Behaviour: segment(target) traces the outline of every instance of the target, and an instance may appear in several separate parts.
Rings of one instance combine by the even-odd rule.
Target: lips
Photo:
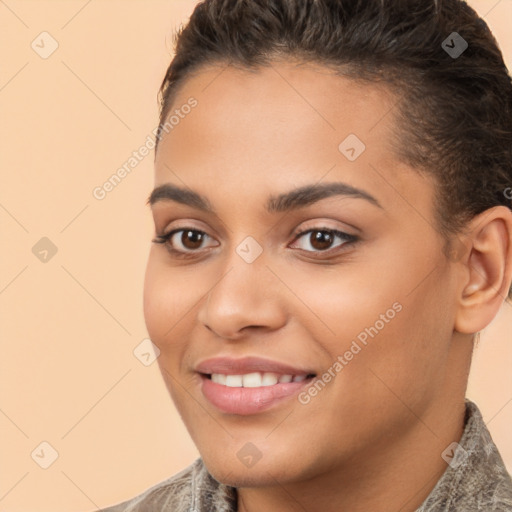
[[[256,357],[248,357],[241,359],[225,357],[219,357],[206,360],[198,364],[195,369],[200,375],[202,383],[201,390],[206,399],[220,411],[230,414],[247,415],[259,413],[278,406],[288,399],[295,395],[313,379],[316,373],[308,367],[295,367],[288,364]]]
[[[208,359],[198,364],[195,368],[197,372],[210,375],[214,373],[219,374],[234,375],[236,374],[241,375],[256,372],[263,372],[276,373],[282,375],[308,375],[316,373],[311,368],[301,367],[294,367],[285,363],[256,357],[249,357],[238,359],[227,357],[218,357],[216,358]]]

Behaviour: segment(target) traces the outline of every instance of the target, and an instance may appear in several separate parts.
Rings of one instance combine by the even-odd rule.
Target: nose
[[[264,331],[270,331],[281,328],[286,322],[286,313],[283,303],[283,285],[275,275],[267,267],[264,261],[259,259],[249,265],[235,254],[227,267],[223,267],[223,272],[200,306],[198,313],[199,322],[219,337],[228,340],[236,340],[247,335],[248,331],[256,329]]]

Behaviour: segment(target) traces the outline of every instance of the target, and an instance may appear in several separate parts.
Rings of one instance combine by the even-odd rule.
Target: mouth
[[[282,407],[310,383],[317,376],[316,372],[305,367],[294,366],[278,361],[256,357],[235,358],[231,357],[216,357],[211,359],[207,359],[196,365],[195,370],[201,381],[201,392],[208,402],[219,412],[243,416],[260,413]]]
[[[195,369],[201,380],[201,391],[206,400],[222,413],[240,415],[248,415],[260,413],[282,406],[312,382],[316,375],[313,371],[294,367],[281,363],[258,358],[235,359],[231,358],[218,358],[205,361],[198,365]]]

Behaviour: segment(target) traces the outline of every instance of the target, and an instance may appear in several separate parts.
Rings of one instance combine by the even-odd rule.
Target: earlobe
[[[467,240],[470,245],[469,255],[457,264],[464,265],[458,302],[457,313],[454,327],[456,331],[469,334],[479,332],[491,323],[508,295],[509,288],[512,280],[512,211],[504,206],[498,206],[487,210],[478,215],[470,221],[469,234]]]

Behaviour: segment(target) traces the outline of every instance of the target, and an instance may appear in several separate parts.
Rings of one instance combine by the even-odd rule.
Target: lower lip
[[[286,399],[296,395],[300,389],[310,384],[312,377],[299,382],[279,383],[274,385],[251,388],[237,387],[230,387],[220,384],[214,382],[209,378],[201,374],[202,384],[202,393],[210,403],[222,411],[229,414],[248,415],[254,414],[265,411],[281,403]]]

